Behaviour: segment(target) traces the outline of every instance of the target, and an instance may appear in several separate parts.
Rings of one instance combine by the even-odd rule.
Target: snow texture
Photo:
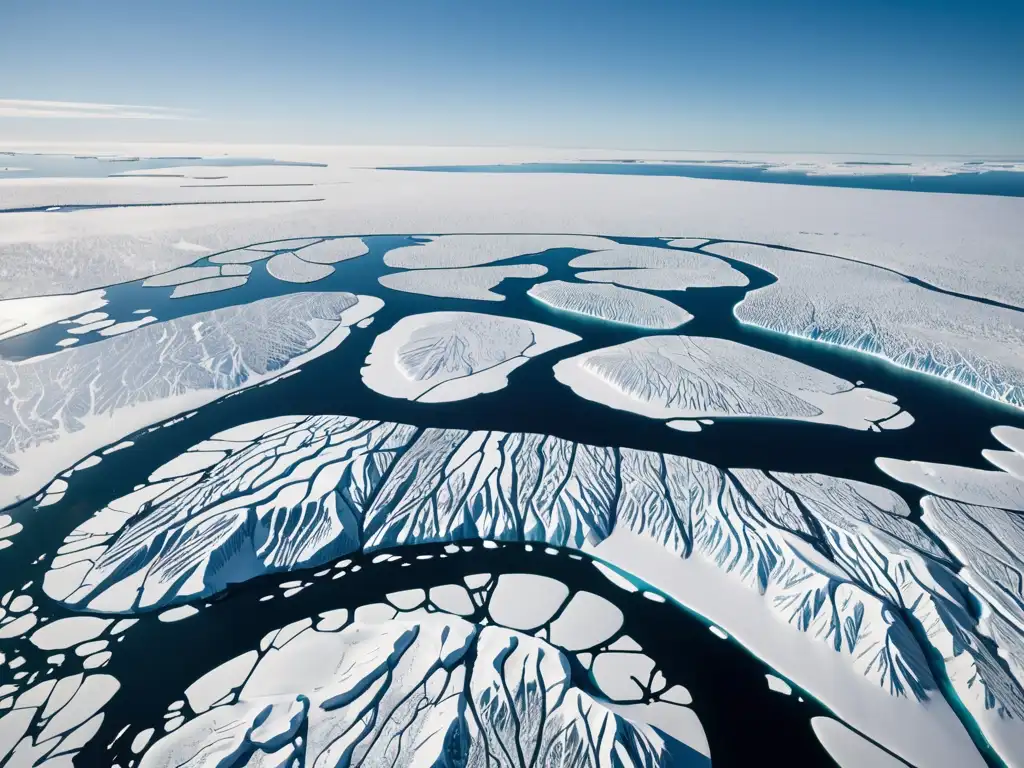
[[[655,766],[670,764],[709,766],[711,760],[639,717],[617,714],[615,705],[590,696],[572,683],[568,658],[544,640],[497,626],[480,626],[450,615],[422,615],[379,622],[347,621],[343,627],[312,627],[308,619],[270,633],[259,648],[231,661],[195,685],[206,690],[198,716],[152,745],[143,757],[139,768],[197,768],[231,758],[249,765],[284,764],[293,756],[303,755],[305,765],[486,767],[497,765],[520,768],[536,765]],[[685,707],[665,702],[662,706],[687,713]]]
[[[363,381],[371,389],[385,396],[425,402],[445,402],[464,399],[505,388],[508,374],[531,358],[580,340],[574,334],[543,324],[507,317],[466,312],[435,312],[404,317],[376,338],[362,370]]]
[[[875,355],[902,367],[943,378],[1002,402],[1024,408],[1024,312],[941,292],[912,283],[902,276],[880,268],[824,255],[787,251],[758,245],[723,243],[708,246],[708,250],[763,268],[778,277],[778,281],[747,294],[733,311],[741,322],[780,333],[842,346]]]
[[[98,512],[68,536],[69,550],[53,562],[44,580],[45,593],[73,608],[115,613],[162,608],[214,594],[230,584],[271,572],[312,567],[355,551],[474,539],[535,542],[587,551],[707,617],[793,683],[820,699],[837,715],[913,764],[984,765],[967,733],[946,703],[925,651],[943,655],[958,697],[986,702],[986,716],[971,708],[986,736],[1011,764],[1019,758],[1024,699],[1017,673],[997,660],[947,554],[914,521],[900,496],[879,487],[833,477],[725,469],[674,455],[581,445],[546,436],[409,427],[337,416],[281,418],[244,425],[196,446],[191,452],[218,455],[180,464],[180,472],[203,469],[147,485]],[[1020,632],[1006,622],[1004,644],[1019,643]]]
[[[101,308],[107,304],[104,290],[96,290],[77,294],[41,296],[0,301],[0,340],[9,338],[32,331],[50,324]]]
[[[912,421],[889,395],[861,387],[790,359],[724,339],[683,336],[652,336],[597,350],[560,361],[553,367],[556,378],[583,398],[651,418],[689,420],[714,417],[751,417],[798,420],[875,431],[909,426]],[[685,422],[668,425],[689,431]]]
[[[444,298],[490,301],[503,301],[505,297],[493,291],[504,280],[510,278],[537,278],[547,273],[546,267],[534,264],[518,264],[480,267],[416,270],[386,274],[379,278],[380,284],[393,290]]]
[[[290,252],[285,252],[272,256],[267,263],[266,267],[271,276],[286,282],[297,283],[308,283],[317,281],[329,276],[334,272],[334,267],[327,264],[321,264],[305,261],[295,254]]]
[[[379,305],[379,300],[342,293],[293,294],[148,325],[128,334],[21,362],[0,362],[0,381],[10,396],[0,404],[0,472],[3,476],[0,508],[38,490],[60,471],[132,431],[208,403],[232,391],[260,383],[295,367],[303,360],[329,351],[347,335],[347,318],[355,312],[354,323]]]
[[[668,300],[630,289],[609,285],[591,285],[562,281],[549,281],[534,285],[528,292],[530,296],[553,308],[602,320],[648,329],[665,330],[678,327],[692,319],[692,315]]]
[[[578,269],[602,269],[578,273],[578,277],[583,280],[612,283],[627,287],[649,290],[681,291],[692,288],[743,286],[748,284],[747,278],[724,261],[711,255],[655,247],[618,245],[612,249],[590,253],[574,258],[568,265]]]

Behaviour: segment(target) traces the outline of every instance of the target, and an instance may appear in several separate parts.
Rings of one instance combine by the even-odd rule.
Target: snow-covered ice
[[[889,395],[862,387],[790,359],[724,339],[683,336],[652,336],[597,350],[560,361],[553,367],[556,378],[582,397],[615,408],[630,411],[646,417],[668,420],[692,420],[710,417],[751,417],[798,420],[863,430],[900,429],[913,422]],[[670,426],[689,430],[683,423],[671,422]]]
[[[744,286],[748,284],[747,278],[727,263],[711,255],[656,247],[618,245],[613,248],[578,256],[569,262],[570,266],[577,269],[597,270],[578,273],[577,277],[588,281],[613,283],[626,287],[649,290],[678,291],[694,288]]]
[[[539,283],[529,289],[527,294],[553,308],[598,319],[642,328],[667,330],[680,326],[692,319],[692,315],[668,300],[631,289],[608,285],[594,285],[556,280]]]
[[[505,297],[494,291],[506,278],[537,278],[547,273],[546,267],[534,264],[519,264],[460,268],[412,270],[386,274],[379,278],[379,283],[393,290],[444,298],[492,301],[503,301]]]
[[[306,283],[315,282],[331,275],[334,271],[334,266],[305,261],[295,254],[290,252],[284,252],[271,257],[266,266],[268,272],[278,280],[294,283]]]
[[[430,238],[427,242],[405,246],[390,251],[383,260],[391,268],[420,269],[462,267],[473,267],[558,248],[572,248],[584,250],[596,250],[613,246],[613,242],[600,237],[565,235],[447,235]]]
[[[434,312],[404,317],[376,338],[361,373],[364,383],[375,392],[391,397],[428,402],[445,402],[464,399],[505,388],[509,374],[531,358],[579,340],[574,334],[543,324],[503,316],[464,312]]]

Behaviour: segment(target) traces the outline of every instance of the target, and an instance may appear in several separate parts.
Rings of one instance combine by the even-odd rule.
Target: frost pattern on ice
[[[643,328],[666,330],[680,326],[692,319],[692,315],[668,300],[637,291],[612,285],[592,285],[562,281],[549,281],[533,285],[527,293],[539,301],[556,309],[607,321]]]
[[[505,388],[508,374],[533,357],[580,340],[578,336],[544,324],[503,316],[464,312],[434,312],[404,317],[376,338],[361,372],[364,383],[375,392],[391,397],[428,402],[445,402],[464,399]]]
[[[280,765],[299,755],[304,765],[412,765],[525,768],[542,765],[636,767],[675,764],[710,766],[708,758],[643,720],[644,709],[619,715],[614,705],[587,694],[573,683],[567,657],[544,640],[497,626],[480,626],[456,617],[424,614],[374,623],[343,618],[342,626],[298,622],[269,634],[259,648],[223,665],[192,686],[212,689],[205,699],[218,702],[149,748],[139,768],[199,768],[232,757],[233,764]],[[685,712],[686,707],[666,702],[661,706]]]
[[[35,491],[64,468],[131,431],[214,400],[231,391],[255,384],[288,370],[308,356],[324,353],[345,338],[348,314],[378,301],[343,293],[289,295],[147,325],[132,333],[23,362],[0,362],[0,382],[9,395],[0,405],[0,474],[4,475],[0,507]]]
[[[880,268],[826,256],[749,244],[721,243],[707,246],[707,250],[760,267],[779,277],[778,281],[747,294],[734,310],[739,321],[784,334],[830,343],[873,354],[898,365],[953,381],[990,398],[1024,408],[1024,313],[942,293],[913,284],[903,277]]]
[[[592,551],[614,563],[622,551],[605,545],[626,539],[654,567],[658,557],[680,571],[674,576],[655,570],[641,575],[648,583],[687,578],[687,569],[708,568],[753,597],[775,631],[807,644],[798,665],[774,659],[780,650],[745,639],[783,676],[822,699],[835,712],[914,763],[947,750],[965,765],[980,765],[968,737],[944,702],[921,643],[942,653],[958,697],[985,701],[989,719],[972,709],[988,738],[1012,757],[1024,718],[1020,678],[995,657],[948,557],[912,519],[903,499],[886,489],[834,477],[726,469],[677,456],[626,449],[587,446],[541,435],[416,428],[335,416],[283,418],[243,425],[195,446],[174,472],[111,504],[76,529],[44,578],[44,591],[73,607],[116,613],[164,607],[205,596],[267,572],[309,567],[349,552],[472,539],[533,542]],[[735,636],[740,631],[714,609],[707,616]],[[1007,622],[1009,652],[1020,633]],[[848,686],[833,689],[839,673],[851,676]]]
[[[393,290],[444,298],[492,301],[503,301],[505,297],[492,290],[509,278],[537,278],[547,273],[546,267],[534,264],[520,264],[462,268],[415,270],[386,274],[379,278],[380,284]]]
[[[908,426],[913,421],[889,395],[861,387],[788,358],[724,339],[684,336],[650,336],[563,360],[554,366],[555,377],[583,398],[651,418],[691,420],[712,417],[751,417],[789,419],[877,431]]]

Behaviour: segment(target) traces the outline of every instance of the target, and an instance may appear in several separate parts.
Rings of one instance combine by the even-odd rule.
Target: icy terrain
[[[922,287],[891,271],[823,255],[786,251],[759,245],[721,242],[706,249],[762,268],[779,277],[777,282],[747,294],[734,310],[739,321],[785,334],[827,342],[876,355],[901,366],[950,380],[997,400],[1024,408],[1024,311],[1000,307]]]
[[[361,373],[364,383],[373,390],[386,396],[426,402],[445,402],[464,399],[505,388],[509,374],[531,358],[565,345],[579,341],[579,337],[554,327],[515,318],[466,312],[435,312],[404,317],[376,338]]]
[[[426,242],[393,250],[386,255],[385,262],[389,267],[411,269],[473,267],[557,248],[571,248],[592,250],[614,246],[613,242],[600,237],[564,235],[448,235],[431,238]]]
[[[116,613],[159,608],[217,593],[231,583],[269,572],[312,567],[353,551],[476,538],[540,542],[584,550],[631,573],[708,618],[847,721],[914,764],[981,766],[979,755],[946,703],[926,652],[937,651],[971,684],[970,694],[991,702],[985,733],[1017,760],[1024,704],[1019,681],[983,640],[963,587],[942,549],[910,519],[908,506],[890,490],[833,477],[725,469],[675,456],[625,449],[591,447],[536,435],[429,429],[327,416],[282,418],[249,424],[212,437],[159,471],[141,490],[111,503],[69,536],[43,581],[46,593],[74,608]]]
[[[715,417],[751,417],[799,420],[865,430],[899,429],[909,426],[914,420],[890,395],[864,388],[784,357],[723,339],[685,336],[652,336],[565,359],[553,366],[556,378],[583,398],[648,417],[669,420],[668,426],[689,430],[696,419]]]
[[[529,289],[528,295],[556,309],[583,315],[597,319],[643,328],[667,330],[686,324],[693,316],[668,300],[633,290],[612,285],[592,285],[556,280],[536,284]]]
[[[197,768],[227,758],[259,765],[298,759],[302,765],[403,766],[608,766],[710,766],[700,724],[679,699],[688,695],[681,689],[655,691],[653,701],[640,703],[644,693],[628,675],[654,675],[653,663],[639,652],[598,652],[595,667],[607,699],[583,692],[573,681],[565,652],[543,639],[490,622],[485,626],[418,608],[402,612],[386,604],[324,613],[316,625],[310,618],[269,633],[256,649],[228,661],[190,685],[185,694],[195,717],[148,749],[140,768]],[[395,603],[441,607],[459,593],[474,610],[465,586],[452,584],[431,590],[437,602],[423,594],[394,595]],[[497,603],[501,580],[489,586]],[[550,619],[542,616],[530,630],[542,628]]]
[[[615,283],[622,286],[650,290],[670,290],[681,291],[690,288],[745,286],[748,282],[746,277],[723,261],[712,256],[692,252],[650,247],[619,245],[611,249],[590,253],[574,258],[569,264],[576,269],[601,270],[578,273],[578,277],[587,281]]]
[[[504,301],[504,296],[492,290],[509,278],[536,278],[546,274],[546,267],[534,264],[518,264],[476,267],[421,270],[412,270],[387,274],[378,279],[381,284],[393,290],[444,298],[492,301]]]
[[[148,325],[128,334],[21,362],[0,361],[0,380],[8,394],[0,403],[0,508],[38,490],[61,470],[135,430],[209,403],[232,391],[266,381],[334,348],[348,334],[348,326],[376,311],[380,300],[343,293],[293,294]]]

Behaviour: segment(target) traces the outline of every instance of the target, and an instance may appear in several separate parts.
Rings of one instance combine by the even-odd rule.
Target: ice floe
[[[901,497],[882,488],[834,477],[727,469],[673,455],[575,444],[555,437],[412,427],[336,416],[273,419],[215,436],[192,450],[222,454],[201,472],[166,478],[115,501],[68,535],[78,551],[55,558],[44,580],[45,593],[75,608],[115,613],[168,607],[221,591],[229,584],[271,572],[316,566],[350,552],[477,539],[530,542],[589,551],[608,576],[632,588],[619,571],[700,614],[857,728],[913,764],[984,765],[969,736],[947,703],[926,658],[933,651],[947,658],[957,696],[989,704],[969,709],[1011,764],[1018,757],[1024,699],[1014,671],[999,663],[951,560],[915,522]],[[1007,621],[1000,646],[1018,644],[1021,633]],[[442,599],[466,609],[465,597],[453,591]],[[238,446],[226,453],[223,444],[234,436]],[[493,582],[484,574],[473,584]]]
[[[171,299],[183,298],[210,293],[228,290],[244,285],[247,281],[247,277],[241,276],[221,276],[202,279],[177,285],[171,293]]]
[[[384,275],[378,279],[380,284],[393,290],[444,298],[492,301],[503,301],[505,297],[492,290],[508,278],[537,278],[547,273],[546,267],[534,264],[518,264],[461,268],[412,270]]]
[[[616,245],[611,241],[601,237],[574,235],[448,235],[432,237],[427,241],[390,250],[384,257],[385,264],[391,268],[422,269],[461,267],[473,267],[558,248],[570,248],[584,250],[596,250]]]
[[[649,290],[680,291],[692,288],[743,286],[748,284],[747,278],[724,261],[707,254],[644,246],[618,245],[610,249],[586,254],[575,258],[568,263],[575,269],[602,270],[578,273],[577,277],[588,281],[614,283],[625,287]]]
[[[0,362],[0,381],[12,396],[0,405],[0,471],[3,475],[0,508],[38,490],[60,471],[130,432],[212,401],[230,392],[261,383],[335,347],[348,333],[348,326],[379,308],[380,300],[341,293],[289,295],[147,325],[129,334],[21,362]]]
[[[668,300],[637,291],[612,285],[593,285],[563,281],[548,281],[532,286],[528,292],[530,296],[556,309],[598,319],[642,328],[667,330],[680,326],[692,319],[692,315]]]
[[[51,295],[1,300],[0,305],[0,340],[9,338],[41,328],[47,325],[99,309],[107,304],[104,289],[73,294]]]
[[[361,373],[363,382],[371,389],[385,396],[425,402],[445,402],[464,399],[505,388],[509,374],[531,358],[579,340],[578,336],[544,324],[501,316],[466,312],[435,312],[404,317],[376,338]]]
[[[861,736],[842,723],[832,718],[820,716],[812,718],[811,723],[815,735],[840,768],[907,768],[906,764]]]
[[[613,702],[600,701],[573,684],[567,657],[543,640],[497,626],[479,626],[449,615],[422,615],[370,623],[347,619],[339,626],[320,628],[303,621],[269,634],[260,647],[226,663],[189,687],[189,701],[196,716],[151,745],[143,756],[139,768],[197,768],[230,755],[251,765],[288,762],[293,755],[304,755],[306,764],[411,765],[453,764],[526,766],[533,765],[656,766],[665,764],[710,765],[702,729],[673,723],[694,714],[684,706],[665,702],[667,729],[642,710],[620,713]]]
[[[763,268],[779,278],[775,283],[748,293],[733,311],[741,322],[784,334],[834,344],[878,356],[900,366],[952,381],[993,399],[1024,408],[1024,313],[923,287],[882,268],[819,254],[782,250],[766,246],[735,243],[717,243],[706,249]]]
[[[913,419],[897,405],[894,397],[860,386],[787,358],[724,339],[686,336],[653,336],[590,352],[560,361],[553,367],[556,378],[583,398],[651,418],[670,420],[690,420],[690,424],[671,421],[668,426],[693,432],[692,420],[710,417],[751,417],[798,420],[865,430],[899,429],[910,425]]]
[[[305,261],[295,254],[290,252],[284,252],[271,257],[267,263],[266,268],[270,275],[279,280],[294,283],[306,283],[315,282],[329,276],[334,272],[334,268],[328,264],[322,264]]]

